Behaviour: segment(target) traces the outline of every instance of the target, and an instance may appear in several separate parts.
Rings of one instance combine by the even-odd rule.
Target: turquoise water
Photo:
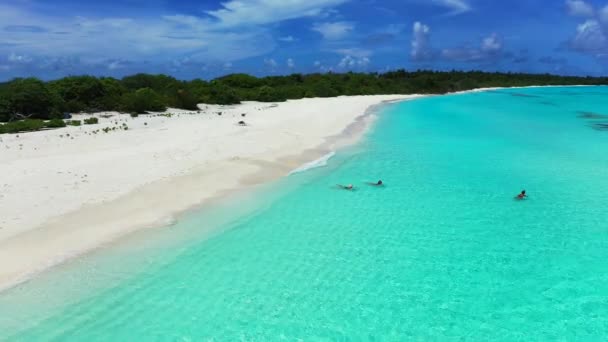
[[[608,88],[579,87],[520,89],[427,98],[386,107],[375,127],[362,143],[333,157],[328,166],[292,176],[253,196],[214,213],[193,213],[171,229],[158,230],[120,246],[71,263],[18,288],[0,295],[0,337],[10,341],[144,341],[405,340],[562,340],[601,341],[608,336],[608,133],[602,126],[608,122]],[[357,191],[337,190],[336,183],[354,183]],[[515,202],[514,195],[526,188],[530,199]],[[364,184],[381,178],[387,185],[379,188]],[[219,229],[209,234],[209,225],[217,219]],[[230,212],[239,219],[223,221]]]

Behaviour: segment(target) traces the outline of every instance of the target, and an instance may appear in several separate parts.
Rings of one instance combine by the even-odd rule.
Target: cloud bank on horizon
[[[245,72],[258,75],[281,74],[296,72],[380,71],[399,68],[448,70],[453,69],[525,72],[545,72],[582,75],[603,75],[608,69],[608,1],[576,0],[542,1],[514,0],[507,2],[472,0],[289,0],[128,0],[111,0],[93,3],[71,0],[63,0],[52,3],[42,0],[19,1],[0,4],[0,80],[24,76],[35,76],[47,79],[76,74],[122,76],[138,72],[167,73],[182,78],[210,78],[233,72]]]

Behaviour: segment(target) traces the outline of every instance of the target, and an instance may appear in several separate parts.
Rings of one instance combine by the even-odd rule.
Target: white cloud
[[[566,5],[569,14],[574,16],[589,17],[593,17],[595,13],[593,7],[589,4],[582,0],[566,0]]]
[[[222,8],[216,10],[206,12],[220,21],[221,26],[236,26],[256,24],[255,25],[274,23],[297,18],[314,16],[318,16],[322,14],[327,10],[331,8],[344,3],[349,0],[247,0],[231,0],[221,4]]]
[[[31,62],[32,62],[33,59],[30,57],[26,55],[20,55],[13,53],[12,53],[7,57],[8,62],[16,64],[27,64]]]
[[[169,64],[175,57],[187,55],[198,62],[215,61],[229,61],[256,56],[270,52],[276,46],[272,37],[264,28],[252,27],[247,30],[238,30],[220,29],[207,19],[181,15],[158,17],[147,17],[138,19],[122,18],[107,18],[95,19],[80,17],[51,17],[41,14],[13,8],[14,16],[6,16],[1,12],[0,17],[3,26],[16,25],[20,27],[35,25],[41,29],[33,30],[18,30],[0,36],[0,54],[12,52],[4,50],[8,46],[16,56],[28,54],[40,58],[60,58],[77,56],[81,64],[96,63],[100,60],[152,60],[161,63],[160,58],[166,59],[163,63]],[[0,12],[7,7],[0,5]]]
[[[351,23],[341,21],[343,22],[321,23],[317,23],[313,25],[312,30],[317,32],[321,34],[325,39],[330,40],[337,40],[341,39],[345,37],[354,30],[354,25]]]
[[[468,1],[464,0],[433,0],[433,2],[439,5],[446,7],[451,10],[451,14],[459,14],[467,12],[471,10],[472,9]]]
[[[604,56],[608,51],[608,5],[601,8],[596,11],[591,4],[581,0],[565,0],[569,15],[586,18],[585,21],[577,25],[575,35],[566,42],[566,46],[570,49],[577,52],[584,53],[600,58]]]
[[[110,70],[115,70],[120,69],[125,67],[125,65],[123,65],[121,61],[110,61],[110,62],[107,67]]]
[[[321,62],[317,60],[318,61],[316,61],[312,64],[316,67],[320,67],[321,66]]]
[[[339,62],[338,66],[341,68],[354,67],[356,64],[355,60],[350,56],[346,56]]]
[[[295,40],[293,36],[289,35],[290,36],[280,37],[278,39],[279,41],[286,42],[294,42]]]
[[[419,22],[415,22],[413,26],[413,31],[410,56],[413,61],[430,61],[439,58],[446,61],[467,62],[476,62],[494,60],[500,59],[505,56],[503,49],[503,43],[501,38],[498,34],[494,33],[482,39],[478,46],[463,46],[452,48],[444,48],[439,52],[432,48],[430,40],[430,27]]]
[[[11,27],[10,34],[0,34],[0,55],[15,54],[13,64],[19,62],[17,56],[31,56],[42,64],[60,68],[91,65],[115,69],[120,67],[120,61],[129,60],[173,68],[173,61],[186,56],[190,59],[188,66],[198,68],[207,62],[220,67],[224,63],[267,54],[276,48],[277,40],[271,33],[271,24],[291,19],[316,16],[321,18],[335,7],[350,0],[229,0],[217,6],[217,10],[209,11],[206,17],[176,14],[172,15],[125,17],[81,17],[37,11],[35,6],[20,6],[0,2],[0,21],[2,27]],[[291,35],[278,40],[285,42],[296,41]],[[60,62],[74,57],[69,63]],[[68,69],[63,73],[75,71]]]
[[[482,41],[480,47],[463,47],[442,49],[441,57],[450,61],[465,62],[474,62],[485,61],[503,57],[503,46],[502,41],[497,34],[493,34],[481,40]]]
[[[225,70],[228,70],[232,68],[233,67],[233,63],[229,62],[225,62],[223,66]]]
[[[566,0],[566,5],[569,15],[586,18],[585,21],[577,25],[575,35],[566,42],[566,46],[571,50],[582,53],[590,54],[596,57],[601,57],[608,52],[608,4],[596,11],[592,5],[582,0]]]
[[[295,68],[295,62],[292,58],[288,58],[286,63],[288,68],[291,69]]]
[[[338,67],[342,69],[349,69],[351,70],[357,68],[364,68],[369,65],[371,61],[368,57],[356,58],[353,57],[349,55],[343,57],[340,62],[339,61]]]
[[[428,60],[433,57],[433,53],[432,49],[430,45],[430,28],[420,22],[415,22],[413,26],[413,34],[411,42],[411,50],[410,55],[413,60],[418,61]]]
[[[608,40],[599,22],[594,19],[590,19],[579,25],[578,25],[575,37],[570,42],[570,47],[575,50],[582,52],[589,52],[596,53],[606,49],[607,47]]]
[[[489,54],[493,54],[501,51],[502,49],[502,43],[498,36],[494,33],[488,37],[484,38],[482,42],[481,51],[482,51]]]
[[[271,69],[275,69],[278,65],[278,64],[274,59],[270,58],[271,59],[265,58],[264,61],[264,65],[269,68]]]
[[[166,15],[161,18],[168,22],[180,25],[183,25],[187,27],[195,27],[199,26],[203,23],[202,19],[194,16],[186,15]]]

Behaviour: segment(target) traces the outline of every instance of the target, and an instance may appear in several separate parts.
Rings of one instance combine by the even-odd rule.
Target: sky
[[[45,79],[84,74],[119,77],[140,72],[169,74],[181,79],[210,79],[231,73],[249,73],[257,76],[317,72],[367,72],[400,69],[472,70],[550,73],[569,75],[606,75],[608,71],[608,0],[279,0],[0,0],[0,80],[33,76]]]

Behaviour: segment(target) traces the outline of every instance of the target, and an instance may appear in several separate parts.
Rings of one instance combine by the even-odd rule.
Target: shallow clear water
[[[234,340],[604,340],[608,333],[608,133],[599,129],[608,119],[590,113],[608,115],[608,87],[518,89],[428,98],[387,107],[373,130],[361,144],[332,158],[327,167],[291,176],[254,197],[224,208],[222,213],[194,213],[170,229],[156,231],[117,247],[77,261],[0,296],[0,339],[21,341]],[[216,223],[223,228],[210,236],[208,230],[212,216],[225,218],[240,207],[254,204],[235,221]],[[336,189],[336,183],[354,183],[358,188],[352,192]],[[525,187],[530,197],[524,202],[512,198]],[[379,189],[365,184],[381,178],[387,185]]]

